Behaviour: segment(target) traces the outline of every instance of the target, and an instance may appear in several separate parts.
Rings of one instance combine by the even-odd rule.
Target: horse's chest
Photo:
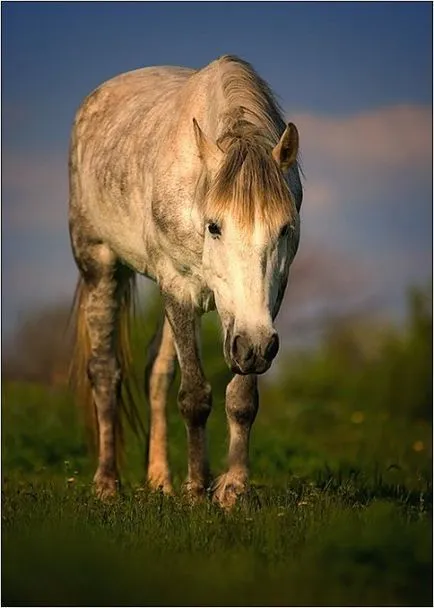
[[[177,240],[170,239],[160,233],[158,239],[148,246],[147,253],[147,274],[157,282],[162,290],[173,295],[180,301],[191,303],[196,307],[204,311],[212,310],[214,306],[213,294],[204,283],[202,267],[202,252],[200,246],[190,234],[183,243]]]
[[[163,290],[172,294],[180,301],[193,304],[197,308],[205,312],[214,308],[214,300],[212,292],[207,288],[203,280],[202,274],[196,265],[190,265],[187,260],[180,262],[168,257],[161,260],[157,269],[156,278],[158,282]]]

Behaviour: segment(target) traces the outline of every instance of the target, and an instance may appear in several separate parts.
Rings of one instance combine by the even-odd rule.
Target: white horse
[[[76,295],[77,338],[73,369],[80,397],[94,411],[100,458],[94,480],[97,493],[103,497],[115,494],[118,485],[117,440],[122,408],[134,426],[138,411],[125,399],[128,367],[126,328],[135,272],[157,281],[164,300],[165,320],[149,376],[150,424],[148,482],[152,488],[172,491],[167,456],[165,405],[177,358],[182,372],[178,402],[188,435],[188,477],[186,486],[192,497],[203,495],[211,482],[204,429],[211,409],[211,389],[203,374],[198,347],[201,314],[216,308],[222,324],[225,361],[235,374],[226,391],[226,408],[230,437],[228,471],[213,484],[214,498],[223,506],[230,506],[247,489],[249,436],[258,408],[257,374],[267,372],[280,346],[274,323],[287,283],[289,267],[298,249],[302,191],[297,160],[298,132],[292,122],[286,126],[269,87],[246,62],[226,55],[197,71],[173,66],[145,68],[119,75],[100,86],[86,98],[77,113],[72,131],[69,162],[70,188],[69,221],[72,249],[80,274]]]

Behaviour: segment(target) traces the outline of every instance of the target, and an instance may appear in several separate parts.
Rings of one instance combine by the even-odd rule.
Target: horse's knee
[[[204,426],[212,409],[212,395],[211,386],[205,380],[204,382],[188,386],[181,386],[178,395],[178,406],[183,417],[191,426]]]
[[[257,386],[257,380],[255,376],[235,376],[226,388],[226,411],[228,419],[242,425],[251,425],[255,419],[257,414],[259,403],[259,396]]]

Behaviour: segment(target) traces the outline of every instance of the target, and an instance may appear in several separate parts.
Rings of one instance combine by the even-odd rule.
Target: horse
[[[148,369],[147,383],[150,412],[147,481],[151,489],[171,493],[172,484],[167,455],[166,403],[177,359],[182,377],[177,402],[186,427],[188,447],[188,475],[184,487],[193,500],[210,493],[221,507],[231,507],[249,488],[249,436],[259,406],[258,376],[268,370],[279,349],[279,338],[273,324],[281,306],[291,264],[299,246],[302,190],[298,157],[299,135],[295,124],[284,122],[281,110],[269,86],[245,60],[226,54],[199,70],[180,67],[147,67],[124,73],[105,82],[87,96],[75,114],[69,149],[69,228],[72,252],[79,271],[74,310],[76,331],[71,371],[78,399],[93,413],[98,449],[98,463],[92,484],[101,499],[115,495],[119,488],[119,441],[122,411],[136,430],[139,424],[138,406],[128,398],[130,357],[128,343],[128,329],[137,273],[149,278],[158,284],[164,306],[163,323]],[[228,471],[212,482],[207,452],[206,425],[212,406],[211,387],[205,378],[200,357],[200,321],[202,314],[216,309],[222,326],[223,357],[234,375],[226,388],[225,407],[229,432]]]

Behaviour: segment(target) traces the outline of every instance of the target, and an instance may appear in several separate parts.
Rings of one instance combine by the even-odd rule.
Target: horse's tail
[[[118,395],[118,410],[115,420],[116,443],[118,457],[122,456],[124,441],[122,418],[125,417],[131,428],[137,436],[147,441],[146,433],[139,412],[137,383],[132,366],[132,360],[130,338],[130,328],[133,315],[136,292],[135,274],[131,273],[124,287],[119,311],[117,316],[116,337],[116,357],[121,369],[122,382]],[[69,372],[69,381],[77,402],[83,410],[86,427],[93,452],[97,451],[99,439],[97,415],[88,374],[88,365],[91,354],[90,342],[85,317],[85,305],[88,295],[88,290],[84,280],[80,277],[77,283],[71,313],[71,322],[74,332],[73,352]]]

